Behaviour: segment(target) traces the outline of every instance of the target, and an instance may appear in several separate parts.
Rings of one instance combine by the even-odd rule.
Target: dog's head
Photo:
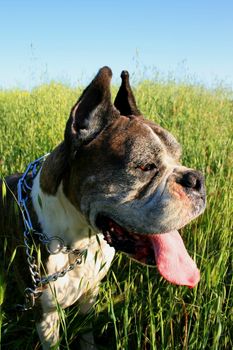
[[[133,258],[141,262],[157,266],[161,274],[172,283],[193,286],[199,281],[199,272],[194,262],[187,253],[182,240],[177,230],[204,211],[205,199],[204,178],[200,172],[180,165],[181,148],[175,138],[167,131],[150,121],[144,119],[137,107],[129,82],[128,72],[122,71],[122,83],[113,105],[111,101],[110,84],[112,73],[108,67],[103,67],[91,83],[85,90],[73,108],[66,126],[65,135],[65,145],[69,158],[70,168],[68,179],[64,180],[64,188],[66,194],[75,207],[80,210],[94,230],[102,231],[108,243],[118,250],[125,252]]]

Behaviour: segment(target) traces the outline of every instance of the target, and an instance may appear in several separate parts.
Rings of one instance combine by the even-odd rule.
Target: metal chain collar
[[[87,248],[81,250],[77,249],[72,249],[65,245],[64,241],[60,237],[54,236],[50,238],[43,232],[39,232],[33,228],[27,205],[31,198],[30,195],[32,187],[28,182],[29,178],[31,182],[35,178],[43,163],[49,154],[47,154],[29,164],[25,172],[18,182],[17,192],[18,198],[18,204],[20,208],[23,219],[25,229],[24,232],[24,242],[28,265],[32,281],[32,287],[26,288],[24,292],[25,298],[25,303],[22,305],[18,303],[17,308],[23,311],[31,310],[34,306],[37,298],[41,297],[43,286],[55,281],[59,278],[65,276],[70,271],[75,269],[77,265],[80,265],[87,254]],[[57,254],[61,252],[65,254],[71,254],[76,256],[75,260],[65,268],[48,276],[41,277],[38,266],[36,262],[35,251],[36,249],[34,239],[36,236],[41,243],[45,246],[49,254]]]

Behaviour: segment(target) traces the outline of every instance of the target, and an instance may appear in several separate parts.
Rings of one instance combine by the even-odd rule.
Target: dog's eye
[[[156,167],[157,166],[153,163],[149,164],[143,165],[140,165],[138,168],[144,172],[151,171],[155,169]]]

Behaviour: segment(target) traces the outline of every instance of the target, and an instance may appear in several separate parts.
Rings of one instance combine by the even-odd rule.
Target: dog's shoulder
[[[8,176],[0,181],[0,246],[0,254],[7,268],[13,255],[15,255],[14,259],[18,259],[18,255],[21,255],[23,244],[23,235],[24,229],[21,212],[17,202],[17,185],[20,178],[23,174],[18,173]]]
[[[7,197],[7,199],[13,195],[16,195],[17,191],[17,185],[19,180],[22,175],[21,173],[16,173],[12,175],[10,175],[2,179],[0,179],[0,198],[2,199],[5,194]],[[5,187],[6,189],[3,188]]]
[[[0,211],[1,215],[0,220],[1,225],[0,234],[6,236],[6,232],[3,232],[10,229],[19,224],[19,212],[17,202],[17,185],[20,178],[23,174],[17,173],[16,174],[8,176],[2,180],[0,180]]]

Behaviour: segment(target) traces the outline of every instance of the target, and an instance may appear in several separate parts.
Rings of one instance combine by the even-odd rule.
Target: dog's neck
[[[74,207],[64,194],[63,190],[62,181],[60,184],[55,195],[46,194],[40,187],[40,171],[34,181],[31,194],[33,205],[43,232],[46,233],[49,238],[56,236],[62,238],[66,245],[70,245],[74,249],[82,249],[89,243],[90,239],[89,237],[95,234],[91,230],[82,214]]]

